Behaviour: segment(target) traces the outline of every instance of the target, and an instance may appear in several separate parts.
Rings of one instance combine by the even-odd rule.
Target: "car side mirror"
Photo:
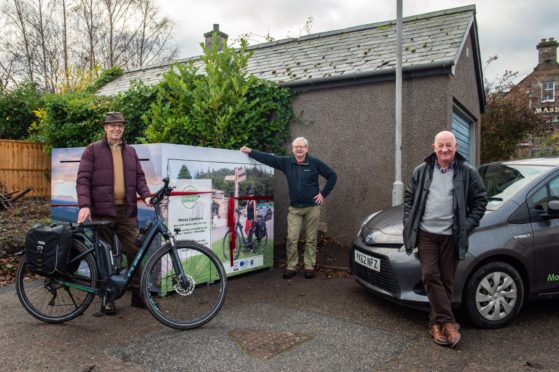
[[[542,214],[542,217],[549,219],[559,218],[559,200],[552,200],[548,202],[548,209],[547,213]]]

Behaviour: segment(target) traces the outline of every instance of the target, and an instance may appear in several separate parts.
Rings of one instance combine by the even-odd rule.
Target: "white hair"
[[[308,147],[308,140],[306,138],[302,137],[298,137],[293,140],[292,145],[296,142],[301,141],[303,141],[305,146]]]

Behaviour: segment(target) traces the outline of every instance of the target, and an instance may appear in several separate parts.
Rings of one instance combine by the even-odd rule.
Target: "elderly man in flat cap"
[[[102,125],[105,132],[104,138],[87,146],[82,155],[78,170],[76,186],[79,206],[78,223],[88,220],[104,220],[111,221],[110,225],[102,226],[100,237],[108,242],[113,242],[113,230],[121,243],[123,253],[128,257],[130,262],[137,252],[135,241],[137,233],[137,193],[149,206],[151,197],[144,173],[135,149],[126,143],[122,136],[126,126],[126,122],[121,112],[108,112]],[[139,290],[140,275],[138,271],[132,280],[132,295],[131,306],[146,308]],[[105,305],[104,314],[116,314],[116,306],[112,300]]]

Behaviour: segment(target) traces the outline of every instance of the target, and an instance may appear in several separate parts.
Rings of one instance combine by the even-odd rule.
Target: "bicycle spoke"
[[[67,294],[70,298],[72,300],[72,304],[73,302],[75,308],[77,309],[79,306],[75,300],[75,299],[70,290],[68,287],[65,287],[65,289],[67,293]]]

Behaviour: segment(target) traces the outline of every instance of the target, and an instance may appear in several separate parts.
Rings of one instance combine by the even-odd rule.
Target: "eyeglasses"
[[[108,125],[112,128],[118,128],[122,129],[126,126],[125,125],[124,123],[107,123],[107,125]]]
[[[294,149],[300,149],[308,147],[304,145],[302,146],[293,146]]]

